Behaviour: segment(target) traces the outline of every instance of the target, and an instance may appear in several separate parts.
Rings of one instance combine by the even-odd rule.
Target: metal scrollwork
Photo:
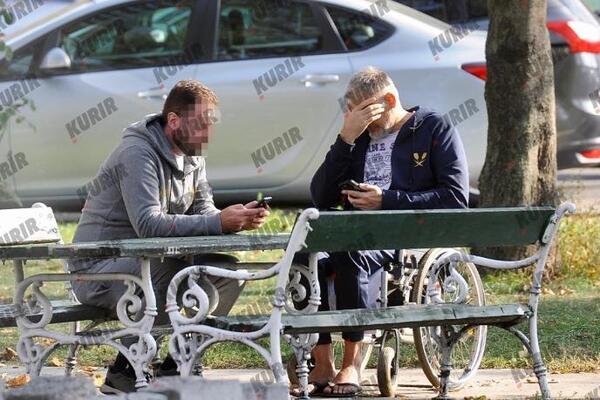
[[[292,264],[289,275],[290,277],[285,289],[286,296],[285,309],[289,314],[304,314],[313,313],[317,311],[320,304],[320,290],[316,268],[313,268],[297,264]],[[300,310],[296,308],[296,304],[306,302],[306,306]]]
[[[136,373],[136,388],[146,386],[144,370],[152,359],[157,350],[156,342],[150,333],[156,316],[156,305],[150,277],[150,268],[149,261],[145,259],[142,262],[142,277],[126,274],[39,274],[25,278],[17,284],[14,305],[16,312],[16,319],[20,332],[17,351],[29,374],[38,377],[43,364],[52,352],[60,345],[108,345],[118,350],[130,361]],[[53,309],[52,304],[41,290],[44,282],[62,282],[75,280],[86,281],[98,281],[115,280],[124,282],[127,288],[117,303],[116,310],[119,321],[125,326],[120,329],[96,330],[92,333],[76,331],[70,334],[45,329],[52,319]],[[118,340],[130,336],[138,337],[137,341],[127,348]],[[34,338],[46,338],[52,341],[50,345],[35,342]],[[32,313],[42,314],[37,322],[32,322],[28,316]],[[31,286],[31,295],[27,302],[24,301],[25,293]],[[135,292],[140,288],[144,295]]]
[[[466,302],[469,295],[469,285],[465,279],[456,269],[456,261],[452,261],[448,262],[449,257],[447,256],[439,259],[433,266],[429,277],[427,293],[430,302],[437,304],[446,303],[442,296],[442,292],[448,295],[452,296],[452,303],[458,304],[462,304]],[[440,276],[443,270],[445,275],[442,281]]]
[[[177,273],[171,282],[168,288],[167,295],[166,310],[173,325],[183,325],[198,324],[202,322],[210,312],[211,306],[209,298],[205,290],[198,284],[199,274],[197,267],[189,267]],[[182,306],[187,309],[186,315],[182,315],[179,305],[177,303],[177,294],[181,284],[187,278],[187,287],[182,296]],[[191,316],[187,316],[193,312],[196,313]]]
[[[34,322],[27,318],[23,309],[23,293],[17,295],[15,299],[17,309],[22,318],[19,318],[22,327],[28,329],[38,329],[44,327],[51,322],[53,309],[51,303],[44,293],[39,289],[43,286],[43,282],[39,281],[34,281],[32,284],[32,293],[30,298],[27,302],[30,309],[33,310],[38,309],[41,313],[41,317],[38,322]]]
[[[117,302],[116,312],[119,319],[125,326],[132,327],[138,327],[142,322],[140,318],[143,302],[139,295],[136,294],[136,285],[131,281],[124,281],[127,288],[125,292]]]

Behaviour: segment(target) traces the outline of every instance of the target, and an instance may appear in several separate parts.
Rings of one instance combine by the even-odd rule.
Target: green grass
[[[593,243],[600,243],[600,217],[588,215],[584,217],[569,217],[561,229],[559,244],[562,263],[551,282],[545,282],[539,310],[539,331],[542,353],[551,372],[582,372],[597,371],[600,364],[600,325],[596,322],[600,311],[600,245],[593,248]],[[528,366],[528,360],[522,356],[523,348],[514,336],[503,330],[491,327],[488,332],[486,353],[482,364],[482,368],[522,368]],[[504,272],[496,274],[488,274],[483,278],[488,303],[526,302],[531,273],[530,269],[524,272]],[[234,343],[223,343],[210,348],[205,355],[205,365],[210,368],[253,368],[266,366],[261,357],[251,349]],[[270,280],[249,283],[232,311],[233,314],[254,314],[258,311],[268,310],[274,282]],[[101,366],[110,363],[116,353],[108,347],[93,346],[80,352],[80,363],[84,365]],[[297,210],[275,210],[263,232],[290,231]],[[277,261],[283,251],[252,251],[234,253],[244,261]],[[7,263],[0,277],[0,300],[10,302],[13,290],[13,276]],[[26,268],[26,273],[31,274],[45,271],[60,272],[63,266],[57,262],[29,263]],[[406,344],[401,347],[401,365],[416,367],[418,363],[413,345]],[[15,347],[17,332],[13,329],[0,329],[0,352],[5,347]],[[60,284],[45,286],[45,291],[52,298],[64,297],[65,293]],[[70,242],[76,224],[61,224],[61,232],[66,242]],[[290,349],[284,343],[283,350],[284,358],[291,355]],[[341,354],[341,344],[336,343],[336,353]],[[376,365],[376,354],[369,363],[372,367]],[[63,325],[56,328],[65,331],[69,327]],[[56,355],[62,357],[66,353],[62,351]],[[269,343],[265,338],[262,343]]]

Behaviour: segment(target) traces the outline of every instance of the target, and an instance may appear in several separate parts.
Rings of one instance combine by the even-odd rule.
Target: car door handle
[[[340,76],[336,74],[315,74],[313,75],[307,75],[301,79],[301,83],[308,87],[314,84],[322,84],[320,85],[337,82],[340,80]]]
[[[142,91],[137,94],[139,98],[147,99],[151,99],[166,100],[168,93],[166,92],[164,88],[156,87],[158,88],[152,88],[146,91]]]

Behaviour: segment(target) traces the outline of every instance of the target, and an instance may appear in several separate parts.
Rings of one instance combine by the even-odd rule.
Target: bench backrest
[[[319,218],[310,222],[312,230],[308,234],[306,242],[307,246],[302,252],[358,250],[377,249],[405,249],[447,247],[504,246],[533,244],[541,239],[551,216],[556,212],[553,207],[523,207],[519,208],[506,208],[409,211],[334,211],[320,212]]]
[[[0,210],[0,246],[20,245],[42,243],[54,243],[62,241],[52,209],[40,203],[36,203],[30,208],[8,209]]]

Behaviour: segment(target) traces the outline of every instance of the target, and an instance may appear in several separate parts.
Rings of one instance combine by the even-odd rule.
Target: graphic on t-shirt
[[[391,158],[392,151],[398,132],[391,134],[386,134],[379,138],[372,139],[368,147],[365,160],[364,175],[364,183],[375,185],[385,190],[389,189],[392,177]]]

